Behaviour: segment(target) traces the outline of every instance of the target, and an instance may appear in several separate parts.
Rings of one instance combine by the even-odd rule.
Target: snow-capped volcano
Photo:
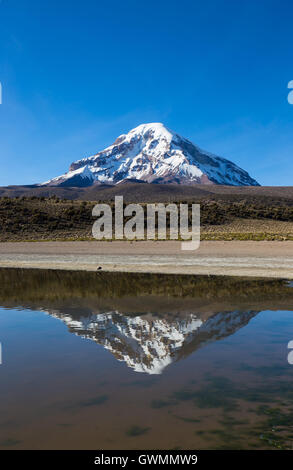
[[[241,186],[255,186],[260,185],[247,172],[228,160],[202,150],[191,142],[170,130],[160,123],[141,124],[126,134],[120,135],[112,145],[92,156],[73,162],[70,167],[69,172],[43,183],[43,185],[56,186],[89,186],[94,183],[115,184],[129,180],[136,180],[150,183],[217,184]]]

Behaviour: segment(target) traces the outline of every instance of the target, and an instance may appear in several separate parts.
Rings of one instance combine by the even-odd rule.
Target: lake
[[[2,362],[0,369],[0,449],[293,449],[293,343],[289,344],[293,339],[293,283],[285,280],[246,279],[234,277],[97,273],[16,269],[0,269],[0,340],[2,348]]]

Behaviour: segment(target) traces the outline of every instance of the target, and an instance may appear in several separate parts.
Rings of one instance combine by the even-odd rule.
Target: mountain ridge
[[[213,184],[234,186],[259,186],[259,183],[244,170],[229,160],[215,155],[201,149],[188,140],[167,128],[161,123],[142,124],[125,134],[120,135],[113,144],[94,155],[76,161],[71,164],[68,172],[47,181],[39,186],[86,187],[96,184],[106,184],[115,185],[128,181],[136,181],[153,183],[194,185],[198,184],[213,185]]]

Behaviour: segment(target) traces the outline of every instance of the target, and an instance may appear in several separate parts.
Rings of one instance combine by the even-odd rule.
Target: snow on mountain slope
[[[43,183],[43,185],[56,186],[89,186],[95,182],[109,184],[115,184],[131,179],[153,183],[210,184],[220,184],[242,186],[255,186],[259,185],[247,172],[228,160],[202,150],[186,139],[173,132],[160,123],[141,124],[128,133],[119,136],[112,145],[92,156],[77,161],[71,164],[69,172]]]
[[[95,180],[94,176],[88,165],[82,167],[75,170],[70,171],[64,175],[54,178],[42,184],[42,185],[59,186],[74,186],[83,187],[90,186]]]

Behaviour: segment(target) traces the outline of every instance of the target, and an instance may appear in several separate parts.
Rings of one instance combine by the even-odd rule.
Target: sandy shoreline
[[[194,274],[244,276],[284,278],[293,279],[293,242],[265,241],[261,242],[247,241],[203,241],[197,251],[181,251],[181,242],[144,242],[95,242],[36,242],[0,243],[0,267],[81,270],[95,271],[99,265],[105,271]]]

